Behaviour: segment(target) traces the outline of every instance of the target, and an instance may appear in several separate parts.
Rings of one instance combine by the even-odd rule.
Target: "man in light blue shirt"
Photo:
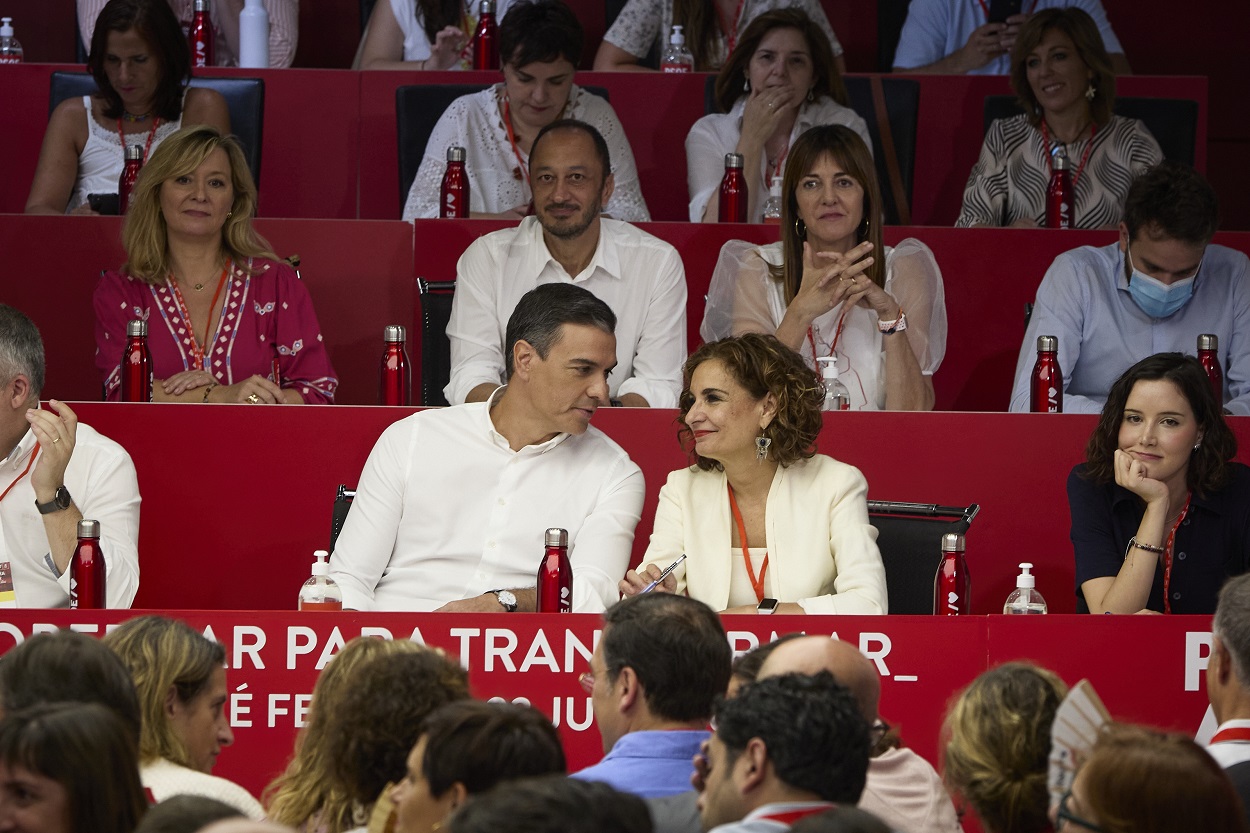
[[[1100,0],[1021,0],[1021,13],[1008,17],[1005,22],[990,22],[989,16],[992,0],[911,0],[893,61],[894,71],[910,73],[1006,75],[1011,73],[1010,53],[1020,27],[1032,13],[1050,8],[1077,7],[1088,13],[1098,28],[1116,74],[1128,74],[1130,69],[1122,48],[1112,29]]]
[[[1058,256],[1043,279],[1018,360],[1009,410],[1020,413],[1030,410],[1030,384],[1039,335],[1057,336],[1058,358],[1064,379],[1064,412],[1100,412],[1113,382],[1135,362],[1162,351],[1195,354],[1199,334],[1218,336],[1218,353],[1224,376],[1224,408],[1231,414],[1250,415],[1250,259],[1242,252],[1209,243],[1217,228],[1218,204],[1213,188],[1191,168],[1165,161],[1139,176],[1128,191],[1119,242],[1105,247],[1082,247]]]
[[[651,799],[690,791],[694,757],[711,735],[707,728],[715,699],[725,693],[730,676],[732,654],[718,615],[700,601],[669,593],[655,592],[631,596],[604,612],[604,627],[591,659],[591,674],[583,676],[583,684],[591,693],[594,716],[603,741],[605,756],[599,763],[573,774],[574,778],[604,782],[621,791]]]

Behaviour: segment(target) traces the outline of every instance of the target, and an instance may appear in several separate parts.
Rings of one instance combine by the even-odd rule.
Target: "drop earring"
[[[805,240],[807,230],[804,221],[800,218],[796,218],[794,225],[795,231],[800,240]]]
[[[1096,94],[1096,89],[1091,81],[1087,86],[1084,95],[1087,100],[1091,101],[1095,98]]]
[[[749,77],[744,76],[744,80],[743,91],[746,92],[750,92],[751,88],[750,86]]]
[[[762,434],[755,439],[756,449],[756,459],[757,463],[762,462],[767,458],[768,452],[772,443],[772,439]]]

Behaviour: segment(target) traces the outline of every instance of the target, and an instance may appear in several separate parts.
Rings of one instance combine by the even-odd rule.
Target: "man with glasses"
[[[1010,411],[1029,411],[1031,379],[1039,336],[1056,336],[1064,386],[1064,412],[1099,413],[1114,380],[1137,361],[1159,352],[1195,353],[1199,334],[1217,335],[1219,360],[1224,374],[1223,406],[1229,414],[1250,415],[1250,261],[1245,254],[1210,242],[1218,227],[1218,201],[1213,189],[1198,173],[1185,166],[1165,161],[1140,175],[1129,189],[1117,242],[1105,247],[1082,247],[1058,256],[1040,284],[1017,364]]]

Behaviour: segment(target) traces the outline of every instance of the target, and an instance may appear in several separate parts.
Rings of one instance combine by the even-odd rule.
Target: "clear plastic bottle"
[[[313,553],[316,560],[312,567],[311,576],[300,589],[298,600],[298,611],[342,611],[342,591],[335,581],[329,578],[328,551],[318,550]]]
[[[682,25],[674,25],[670,36],[669,45],[665,50],[661,59],[661,71],[665,73],[692,73],[694,69],[694,62],[693,55],[685,45],[685,38]]]
[[[850,409],[849,392],[843,383],[839,382],[836,357],[829,357],[818,357],[817,361],[821,367],[822,382],[825,393],[823,410],[830,411],[844,411]]]
[[[763,207],[763,223],[768,224],[779,225],[781,221],[782,205],[782,177],[774,176],[771,181],[769,196]]]
[[[24,52],[19,42],[14,36],[14,30],[11,17],[0,18],[0,64],[21,63],[24,57]]]
[[[1017,577],[1015,590],[1008,596],[1003,609],[1003,614],[1046,614],[1048,610],[1047,605],[1041,594],[1035,588],[1035,576],[1030,572],[1033,567],[1032,563],[1020,563],[1021,572]]]

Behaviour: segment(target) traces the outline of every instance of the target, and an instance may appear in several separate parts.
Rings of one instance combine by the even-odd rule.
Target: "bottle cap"
[[[544,538],[544,545],[547,547],[559,546],[560,547],[567,547],[568,543],[568,534],[566,530],[561,528],[549,528],[545,531]]]
[[[194,12],[209,12],[209,0],[194,0]]]
[[[1061,145],[1056,147],[1052,154],[1052,162],[1054,170],[1069,170],[1070,166],[1070,161],[1067,155],[1066,149]]]
[[[782,189],[782,177],[778,176],[774,176],[771,180],[770,189],[770,197],[775,197],[780,198]]]
[[[1053,352],[1057,350],[1057,336],[1044,335],[1037,338],[1037,348],[1039,352]]]
[[[0,37],[14,37],[14,30],[11,17],[0,18]]]
[[[682,25],[674,25],[672,33],[670,37],[670,44],[677,46],[681,46],[685,44],[685,39]]]
[[[743,168],[744,162],[744,158],[742,154],[735,153],[731,152],[726,154],[724,160],[725,168],[730,169],[734,168],[739,169]]]
[[[141,161],[143,160],[143,146],[138,144],[133,144],[126,147],[125,152],[125,159],[127,162],[136,160]]]
[[[80,519],[77,524],[77,536],[80,538],[87,538],[98,539],[100,536],[100,524],[98,520]]]
[[[481,0],[479,7],[479,14],[495,14],[496,6],[494,0]]]
[[[822,378],[837,380],[838,374],[836,363],[836,357],[817,357],[817,361],[821,366]]]
[[[1030,572],[1033,567],[1032,563],[1022,563],[1018,565],[1022,571],[1017,577],[1016,586],[1019,589],[1031,589],[1035,587],[1035,576]]]
[[[965,552],[965,538],[962,534],[948,533],[942,536],[941,547],[942,552]]]
[[[324,550],[318,550],[314,552],[315,560],[311,570],[312,576],[323,576],[328,575],[329,571],[328,559],[329,553]]]
[[[141,319],[133,319],[127,323],[127,337],[148,336],[148,322]]]
[[[447,161],[452,162],[464,162],[466,159],[466,152],[465,148],[458,146],[449,146],[447,150]]]
[[[1202,334],[1197,337],[1197,350],[1218,350],[1218,336],[1214,334]]]
[[[400,325],[387,325],[384,329],[384,341],[389,343],[402,342],[406,341],[406,330],[404,326]]]

